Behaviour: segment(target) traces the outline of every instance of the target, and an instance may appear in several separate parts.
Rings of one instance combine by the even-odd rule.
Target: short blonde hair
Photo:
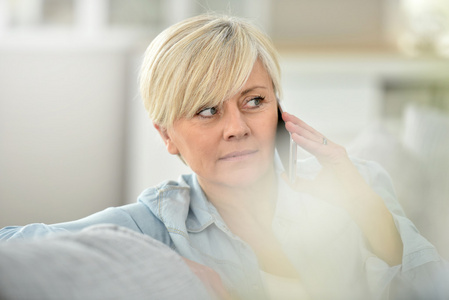
[[[154,123],[166,128],[170,127],[176,120],[183,117],[190,118],[203,108],[218,106],[238,92],[246,82],[256,60],[260,59],[271,78],[276,95],[280,97],[280,70],[276,51],[270,39],[258,29],[246,21],[235,17],[206,14],[187,19],[166,29],[155,38],[146,50],[140,74],[140,88],[145,107],[150,117]]]

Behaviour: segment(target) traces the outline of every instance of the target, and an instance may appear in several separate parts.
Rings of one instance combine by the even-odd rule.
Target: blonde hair
[[[140,88],[143,101],[150,118],[154,123],[166,128],[170,127],[176,120],[183,117],[190,118],[203,108],[218,106],[238,92],[245,83],[257,58],[261,61],[271,78],[276,95],[280,97],[280,70],[276,51],[269,38],[250,23],[235,17],[212,15],[208,14],[187,19],[168,28],[158,35],[147,48],[140,73]]]

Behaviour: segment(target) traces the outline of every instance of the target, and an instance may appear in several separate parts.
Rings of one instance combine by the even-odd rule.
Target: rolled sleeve
[[[403,245],[403,251],[402,264],[391,267],[386,263],[380,259],[374,256],[368,258],[365,265],[368,273],[368,279],[372,290],[379,291],[384,291],[376,299],[448,299],[449,295],[448,288],[442,282],[448,282],[449,274],[448,264],[442,259],[433,245],[425,238],[420,233],[413,223],[406,217],[404,212],[396,197],[392,181],[389,175],[378,163],[363,161],[357,165],[361,166],[360,171],[372,188],[383,200],[393,217],[397,229],[401,237]]]

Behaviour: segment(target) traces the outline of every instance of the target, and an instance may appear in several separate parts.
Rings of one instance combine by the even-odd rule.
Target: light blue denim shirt
[[[360,172],[376,193],[380,195],[392,213],[404,245],[402,265],[391,267],[372,253],[366,243],[361,231],[344,210],[309,195],[293,191],[282,179],[278,179],[278,195],[272,229],[290,260],[300,275],[305,288],[313,299],[388,299],[391,293],[409,299],[424,299],[431,294],[434,299],[445,299],[447,290],[442,280],[446,274],[446,262],[441,259],[433,246],[421,236],[411,221],[407,219],[395,197],[391,181],[387,173],[376,163],[352,159]],[[146,189],[139,197],[137,203],[108,209],[76,221],[51,225],[33,224],[21,227],[6,227],[0,231],[0,239],[30,238],[63,231],[77,231],[89,226],[102,223],[111,223],[129,228],[148,235],[168,245],[182,256],[210,267],[218,272],[230,293],[241,299],[268,299],[261,277],[256,255],[247,244],[231,232],[215,208],[205,197],[195,174],[181,176],[178,181],[167,181],[155,187]],[[313,178],[321,167],[315,159],[309,159],[298,163],[299,176]],[[283,171],[276,162],[279,175]]]

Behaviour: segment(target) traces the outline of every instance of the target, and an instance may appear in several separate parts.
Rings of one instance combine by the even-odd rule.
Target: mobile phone
[[[290,134],[285,127],[285,123],[282,118],[282,114],[283,110],[281,105],[278,99],[278,119],[276,137],[276,148],[279,155],[284,168],[288,173],[290,183],[294,183],[296,179],[297,157],[297,146]]]

